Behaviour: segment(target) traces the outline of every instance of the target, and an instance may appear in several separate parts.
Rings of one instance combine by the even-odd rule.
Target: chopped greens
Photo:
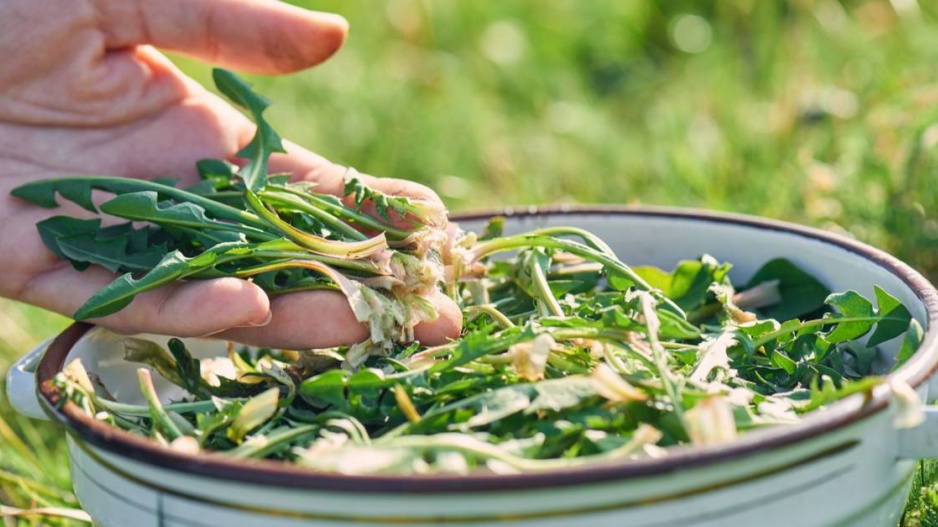
[[[239,348],[231,343],[227,356],[196,360],[180,339],[170,339],[167,348],[140,338],[125,338],[126,359],[142,364],[138,377],[146,405],[118,402],[75,361],[56,380],[65,397],[96,418],[190,454],[209,450],[233,457],[285,460],[319,470],[346,473],[508,473],[573,466],[602,460],[665,456],[669,446],[684,444],[703,445],[730,441],[746,430],[795,422],[804,413],[879,385],[876,345],[901,337],[900,362],[912,355],[922,331],[906,307],[879,286],[871,300],[854,291],[834,293],[786,259],[769,261],[738,289],[727,279],[730,266],[707,255],[679,263],[672,271],[627,266],[597,236],[579,229],[556,227],[503,237],[501,219],[493,219],[482,234],[462,232],[454,240],[445,267],[446,214],[434,204],[383,194],[349,176],[342,198],[316,193],[315,187],[266,172],[268,155],[282,150],[281,140],[261,115],[270,103],[228,72],[216,71],[215,80],[222,92],[250,113],[258,125],[257,135],[239,154],[249,161],[242,169],[216,159],[199,162],[201,182],[184,190],[171,181],[144,181],[98,176],[39,181],[16,189],[13,195],[41,206],[56,207],[56,195],[90,210],[129,221],[101,229],[101,221],[56,216],[37,225],[43,240],[53,252],[80,270],[94,264],[125,274],[97,293],[75,314],[78,319],[106,316],[127,306],[137,294],[181,280],[233,276],[250,279],[273,294],[312,289],[336,289],[345,294],[358,320],[370,326],[370,338],[353,346],[301,351]],[[413,341],[413,326],[437,316],[428,298],[442,289],[463,307],[464,327],[459,339],[431,348]],[[151,379],[154,373],[185,389],[183,400],[162,403]],[[114,195],[98,207],[90,200],[93,190]],[[910,406],[908,391],[897,388]]]

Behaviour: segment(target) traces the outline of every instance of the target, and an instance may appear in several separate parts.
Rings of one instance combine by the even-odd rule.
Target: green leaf
[[[924,336],[924,332],[922,327],[917,320],[912,319],[909,326],[908,330],[905,335],[899,351],[896,356],[896,363],[893,369],[897,369],[901,366],[918,351]]]
[[[391,382],[387,381],[383,375],[380,375],[380,370],[365,369],[361,369],[348,378],[346,382],[348,393],[348,399],[353,405],[366,410],[374,409],[383,389],[390,387]]]
[[[40,237],[47,248],[60,258],[64,260],[69,259],[75,269],[80,271],[86,269],[89,263],[79,260],[70,260],[62,250],[59,246],[58,239],[64,237],[82,234],[96,236],[100,229],[101,219],[84,220],[65,216],[54,216],[36,224]]]
[[[779,290],[782,300],[779,304],[760,309],[767,317],[779,320],[786,320],[807,315],[823,307],[826,298],[830,295],[831,291],[816,279],[796,266],[789,260],[782,258],[777,258],[766,263],[756,272],[743,289],[748,289],[756,286],[764,282],[775,280],[779,280]]]
[[[231,425],[227,430],[228,438],[237,443],[241,443],[248,433],[270,420],[278,410],[279,388],[271,388],[248,400],[240,410]]]
[[[816,333],[806,333],[797,336],[793,342],[788,347],[788,356],[796,361],[807,360],[811,362],[815,362],[821,360],[825,357],[832,346],[829,342]]]
[[[303,381],[300,387],[300,393],[305,397],[321,403],[342,407],[346,405],[345,389],[347,372],[337,369],[328,371],[310,378]]]
[[[94,294],[74,315],[75,320],[84,320],[106,316],[114,313],[130,304],[136,295],[171,283],[214,266],[218,254],[207,252],[193,258],[187,258],[178,250],[164,256],[157,265],[141,278],[135,279],[131,273],[124,274]]]
[[[219,177],[229,179],[235,175],[236,166],[223,160],[209,158],[200,160],[196,164],[199,174],[202,179],[210,179]]]
[[[117,224],[102,228],[99,232],[97,238],[101,240],[119,237],[126,237],[128,244],[128,251],[133,252],[144,252],[151,248],[151,246],[158,247],[164,252],[167,252],[166,248],[162,246],[166,241],[160,237],[156,229],[150,226],[146,226],[138,229],[134,228],[133,224],[129,222],[125,223]]]
[[[699,261],[680,261],[672,273],[671,283],[669,289],[669,298],[673,299],[683,310],[690,310],[699,306],[706,301],[711,284],[720,283],[729,271],[729,265],[719,263],[709,255],[704,255]]]
[[[215,220],[208,217],[203,206],[188,202],[178,203],[158,203],[158,193],[151,191],[142,191],[118,196],[101,205],[101,211],[111,215],[135,221],[147,221],[165,228],[174,234],[180,229],[186,233],[185,237],[205,247],[210,247],[220,244],[241,241],[245,241],[249,238],[256,240],[269,240],[273,236],[254,228],[229,222]]]
[[[176,240],[186,248],[194,247],[200,249],[212,248],[218,245],[233,243],[245,243],[247,240],[244,230],[234,231],[227,231],[193,228],[170,225],[163,225],[162,232],[167,235]],[[255,238],[255,232],[249,232],[248,235],[255,239],[268,239],[266,235],[260,235]]]
[[[184,381],[179,377],[176,360],[161,345],[149,340],[124,336],[121,340],[125,351],[124,360],[145,364],[153,368],[162,377],[179,386],[183,386]]]
[[[77,270],[83,270],[91,264],[101,265],[113,272],[148,269],[155,265],[167,251],[166,245],[162,243],[149,247],[149,233],[147,229],[135,229],[128,223],[101,228],[99,219],[84,220],[61,216],[56,216],[37,223],[40,236],[48,248],[59,257],[70,261]]]
[[[681,340],[695,339],[701,337],[701,332],[699,328],[689,322],[685,318],[665,309],[659,309],[657,312],[661,326],[660,327],[659,333],[662,338]]]
[[[596,280],[590,281],[588,278],[583,280],[577,279],[566,280],[556,279],[551,279],[548,284],[551,292],[555,298],[562,298],[568,294],[580,294],[596,287]]]
[[[837,343],[852,340],[860,337],[869,332],[874,323],[875,314],[871,302],[853,290],[842,293],[830,295],[825,302],[839,311],[839,316],[832,317],[830,321],[836,321],[841,318],[854,318],[859,320],[844,322],[838,322],[836,327],[827,335],[826,340],[832,343]]]
[[[770,359],[774,365],[781,368],[790,375],[794,374],[797,368],[797,364],[782,352],[775,350],[770,353]]]
[[[635,273],[646,281],[652,288],[660,289],[665,296],[672,297],[670,289],[672,280],[672,274],[659,268],[651,266],[634,266],[632,268]]]
[[[388,382],[382,375],[379,375],[380,370],[367,369],[363,369],[354,373],[347,381],[348,388],[352,391],[370,391],[390,387],[392,383]]]
[[[397,213],[401,218],[405,218],[408,214],[413,214],[422,219],[421,212],[411,199],[404,196],[390,196],[370,187],[355,177],[350,177],[345,180],[344,196],[353,196],[355,204],[360,211],[365,202],[370,202],[374,205],[376,213],[385,220],[391,220],[390,211]]]
[[[166,250],[166,245],[151,247],[147,251],[134,253],[128,250],[129,240],[126,236],[102,239],[98,239],[92,234],[78,234],[57,238],[58,246],[61,252],[71,261],[99,265],[113,272],[137,271],[150,269],[159,263]]]
[[[881,317],[867,343],[868,346],[875,346],[898,336],[908,330],[912,317],[908,309],[897,299],[878,286],[874,285],[874,289],[878,307],[877,314]]]
[[[588,376],[569,376],[563,378],[539,382],[532,385],[535,395],[531,404],[523,411],[528,414],[544,411],[560,412],[564,410],[581,404],[588,399],[597,396],[595,385]]]
[[[201,375],[201,364],[199,360],[192,357],[185,345],[179,338],[173,338],[168,341],[168,348],[173,357],[178,378],[182,381],[181,387],[185,388],[189,392],[202,398],[207,398],[210,392],[207,388],[207,384],[203,379]]]
[[[197,195],[213,198],[218,191],[217,178],[210,180],[201,180],[185,188],[186,191]]]
[[[807,404],[797,408],[798,413],[804,413],[818,408],[825,405],[858,393],[871,393],[874,388],[882,383],[882,379],[878,377],[866,377],[857,381],[844,383],[839,389],[831,379],[825,379],[819,382],[816,376],[811,387],[810,398]]]
[[[285,193],[290,194],[306,202],[305,211],[317,210],[321,211],[317,216],[324,220],[326,215],[343,220],[349,224],[361,229],[367,230],[382,231],[391,239],[401,241],[414,232],[415,228],[399,228],[384,220],[378,219],[355,208],[347,207],[339,197],[311,192],[308,183],[299,182],[281,186],[274,186],[273,180],[269,180],[267,189],[259,194],[265,199],[270,198],[272,193]]]
[[[248,160],[247,164],[238,172],[248,189],[256,193],[265,187],[267,183],[267,163],[270,155],[275,152],[285,152],[281,138],[267,122],[263,116],[265,109],[270,105],[270,101],[253,91],[251,86],[231,72],[215,68],[213,72],[213,79],[218,89],[234,103],[248,111],[257,125],[257,131],[251,142],[240,151],[237,155]]]
[[[605,270],[609,285],[614,289],[618,291],[626,291],[635,285],[636,281],[626,273],[612,267],[606,267]]]
[[[503,236],[505,219],[503,216],[497,216],[488,220],[488,221],[479,237],[480,240],[488,240],[498,238]]]
[[[447,370],[466,364],[483,356],[505,350],[513,344],[526,340],[533,340],[536,334],[530,327],[522,328],[511,328],[494,335],[488,333],[491,327],[465,335],[460,341],[455,348],[451,357],[446,361],[439,362],[429,369],[431,373]]]
[[[242,404],[236,402],[232,402],[220,409],[215,413],[203,413],[197,414],[196,421],[196,428],[202,433],[198,436],[200,447],[204,448],[208,440],[216,433],[226,429],[230,425]]]
[[[290,181],[294,176],[292,173],[278,173],[276,174],[268,174],[267,178],[268,180],[268,185],[273,185],[284,186],[288,185]]]
[[[597,396],[596,391],[588,376],[568,376],[562,378],[530,383],[509,385],[460,399],[455,402],[435,409],[423,415],[421,422],[414,425],[419,430],[428,423],[435,422],[434,418],[465,411],[461,418],[446,423],[447,428],[462,430],[490,425],[516,414],[536,415],[544,411],[558,412],[581,404],[586,400]]]
[[[264,230],[269,230],[267,224],[252,214],[187,191],[152,181],[127,178],[99,176],[83,176],[57,179],[44,179],[28,183],[13,190],[11,194],[19,198],[47,208],[57,207],[55,196],[57,192],[61,197],[74,202],[92,212],[96,212],[91,199],[93,190],[99,190],[118,195],[152,190],[158,194],[158,200],[171,199],[181,202],[189,202],[200,206],[214,219],[230,221],[247,225]]]
[[[845,373],[854,378],[858,378],[869,375],[873,373],[872,366],[878,355],[876,348],[865,346],[858,342],[851,342],[845,348],[845,352],[852,357],[852,361],[845,366]]]
[[[451,429],[465,430],[488,425],[501,420],[511,415],[524,411],[531,404],[531,388],[527,385],[515,385],[482,394],[467,401],[469,403],[460,407],[472,409],[475,413],[467,421],[452,425]]]
[[[214,68],[212,74],[214,83],[221,93],[238,106],[247,110],[254,115],[262,113],[271,104],[269,100],[254,91],[249,84],[232,72],[224,69]]]
[[[175,203],[169,203],[162,206],[158,203],[158,193],[153,191],[142,191],[119,195],[101,205],[101,211],[108,214],[126,219],[137,221],[147,221],[161,225],[174,225],[202,229],[211,229],[229,231],[239,231],[244,229],[232,224],[211,219],[207,216],[204,208],[191,202]]]

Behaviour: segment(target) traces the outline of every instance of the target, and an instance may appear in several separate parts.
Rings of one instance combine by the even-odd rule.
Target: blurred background
[[[889,251],[938,282],[938,3],[930,0],[646,1],[634,0],[516,0],[511,2],[349,1],[293,2],[307,7],[340,13],[350,21],[351,33],[345,48],[324,66],[283,78],[249,77],[257,89],[275,101],[268,118],[283,135],[338,162],[375,175],[412,179],[435,188],[453,212],[523,204],[592,203],[694,207],[766,216],[838,232]],[[61,431],[13,415],[0,394],[0,504],[25,508],[47,505],[73,506]],[[5,302],[0,308],[0,370],[38,341],[64,327],[65,319]],[[925,465],[924,488],[915,491],[904,525],[938,525],[938,493],[932,483],[934,467]],[[208,86],[210,67],[175,55],[173,59],[188,73]],[[47,516],[17,521],[25,525],[58,525],[59,520]]]

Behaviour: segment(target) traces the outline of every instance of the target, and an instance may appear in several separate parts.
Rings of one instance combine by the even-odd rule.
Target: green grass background
[[[938,3],[922,0],[660,1],[620,0],[535,0],[458,2],[339,0],[296,3],[346,15],[352,30],[344,50],[329,63],[303,73],[277,78],[250,77],[258,89],[275,102],[268,116],[283,135],[334,160],[372,174],[413,179],[435,188],[453,211],[506,206],[563,203],[643,204],[706,208],[778,218],[842,233],[889,251],[932,278],[938,278]],[[18,507],[49,505],[73,506],[62,431],[14,415],[0,394],[0,503]],[[65,320],[7,302],[0,311],[0,370],[39,340],[63,327]],[[938,488],[934,466],[927,463],[912,496],[903,526],[938,526]],[[207,85],[210,68],[182,57],[173,57],[185,71]],[[56,518],[33,517],[9,524],[58,525]]]

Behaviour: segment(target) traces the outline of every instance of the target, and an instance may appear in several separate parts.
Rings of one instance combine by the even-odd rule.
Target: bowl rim
[[[110,426],[87,415],[71,402],[62,403],[62,395],[52,382],[73,347],[94,325],[78,321],[54,338],[36,369],[37,390],[46,413],[55,421],[65,426],[74,439],[139,462],[193,475],[274,487],[359,493],[399,494],[403,493],[440,494],[563,487],[666,474],[760,454],[843,428],[881,412],[889,405],[890,389],[880,385],[866,403],[857,408],[835,403],[825,412],[808,416],[795,425],[750,432],[730,443],[703,447],[677,447],[667,456],[653,459],[623,460],[538,472],[499,475],[482,473],[455,476],[443,474],[413,475],[352,475],[318,472],[292,464],[265,460],[244,461],[214,453],[186,454],[167,449],[147,439]],[[786,222],[739,214],[680,208],[605,205],[601,206],[564,206],[512,208],[455,214],[452,221],[482,220],[495,216],[531,218],[549,215],[628,216],[702,221],[784,232],[827,243],[856,254],[893,273],[915,293],[926,309],[923,340],[918,350],[904,366],[888,376],[916,387],[928,380],[938,368],[938,292],[928,280],[908,265],[883,251],[838,234]]]

